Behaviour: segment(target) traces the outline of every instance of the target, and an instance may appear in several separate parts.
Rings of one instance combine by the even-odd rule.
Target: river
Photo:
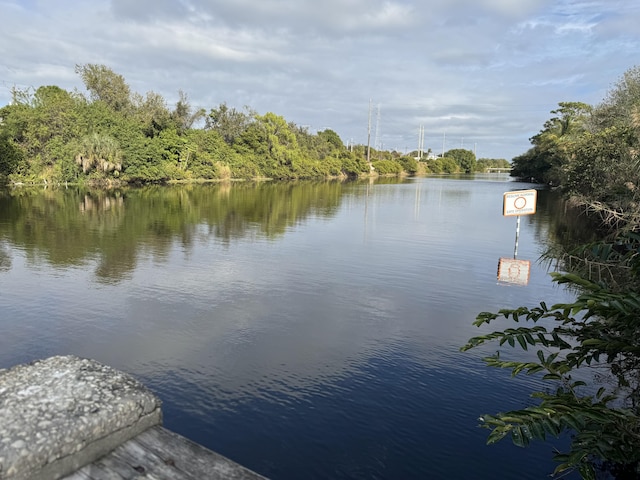
[[[511,378],[509,372],[487,369],[480,358],[490,350],[458,351],[468,338],[486,331],[471,325],[479,311],[572,300],[572,294],[551,283],[547,265],[537,261],[543,251],[575,225],[552,192],[539,191],[537,214],[522,216],[517,255],[521,274],[497,281],[498,264],[514,258],[516,219],[502,216],[503,192],[533,187],[513,182],[505,175],[477,175],[473,177],[435,177],[356,182],[249,183],[156,187],[107,192],[72,189],[0,192],[0,369],[61,353],[90,357],[136,376],[162,399],[166,426],[272,479],[543,479],[553,470],[552,447],[566,445],[562,439],[521,449],[506,441],[486,447],[487,430],[478,428],[478,416],[534,404],[528,393],[544,386],[536,377]]]

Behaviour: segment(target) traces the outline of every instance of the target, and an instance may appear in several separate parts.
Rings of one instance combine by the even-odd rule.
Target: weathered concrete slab
[[[151,391],[130,376],[92,360],[69,356],[59,356],[0,371],[0,480],[51,480],[60,478],[101,457],[123,443],[162,421],[161,402]]]

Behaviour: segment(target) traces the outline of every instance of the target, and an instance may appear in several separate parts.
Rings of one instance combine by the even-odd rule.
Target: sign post
[[[530,215],[536,213],[537,190],[533,189],[528,190],[524,190],[507,192],[503,194],[503,216],[517,216],[516,227],[516,235],[514,251],[514,260],[517,256],[520,225],[520,215]]]

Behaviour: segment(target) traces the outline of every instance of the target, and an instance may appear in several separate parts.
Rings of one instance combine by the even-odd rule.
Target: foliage
[[[519,178],[546,183],[561,187],[565,193],[591,212],[595,212],[611,231],[623,228],[631,232],[640,225],[640,199],[638,194],[640,182],[640,67],[633,67],[623,75],[601,104],[593,107],[580,102],[561,102],[558,109],[552,112],[555,116],[545,123],[543,130],[531,139],[533,147],[522,155],[513,159],[512,175]]]
[[[636,229],[640,224],[640,203],[638,203],[638,187],[640,183],[640,67],[635,67],[627,71],[611,92],[603,103],[594,108],[587,131],[576,143],[573,153],[573,160],[569,167],[565,189],[567,193],[574,196],[591,211],[595,211],[607,223],[615,228]]]
[[[628,128],[609,127],[594,133],[586,133],[574,149],[575,160],[564,186],[571,193],[576,194],[605,203],[613,209],[623,211],[633,209],[638,200],[638,186],[640,186],[640,172],[637,153],[631,146],[635,143],[635,133]]]
[[[403,169],[401,164],[395,161],[391,160],[379,160],[371,162],[376,172],[380,175],[397,175],[402,173]]]
[[[598,472],[621,478],[640,478],[640,292],[640,199],[637,192],[640,181],[640,68],[635,67],[626,72],[602,104],[594,107],[578,102],[562,102],[541,131],[531,139],[533,148],[513,160],[512,175],[560,186],[572,203],[597,214],[599,241],[570,249],[559,256],[567,274],[552,273],[554,281],[572,288],[578,294],[575,302],[548,307],[543,301],[535,308],[522,307],[478,314],[475,324],[480,327],[502,318],[520,324],[472,338],[462,349],[466,350],[497,341],[501,350],[484,359],[488,366],[511,369],[513,375],[522,374],[540,375],[550,388],[532,393],[538,404],[520,410],[481,417],[482,425],[491,430],[488,441],[492,443],[508,436],[518,445],[525,446],[532,440],[543,440],[567,431],[572,435],[569,451],[554,456],[559,462],[556,474],[577,469],[584,478],[595,478]],[[520,359],[502,358],[506,346],[522,350]],[[533,358],[528,350],[536,351]]]
[[[145,98],[138,94],[133,95],[133,105],[134,103],[133,115],[139,124],[145,136],[149,137],[153,137],[169,127],[172,120],[171,115],[167,107],[164,99],[161,95],[154,92],[148,92]]]
[[[332,147],[332,150],[337,151],[344,149],[344,145],[338,134],[334,131],[329,129],[325,129],[324,131],[318,132],[318,137]]]
[[[523,373],[530,375],[537,374],[550,385],[548,391],[538,391],[531,395],[540,403],[520,410],[481,416],[482,425],[492,430],[487,443],[493,443],[509,435],[516,445],[525,446],[532,440],[545,440],[549,435],[558,436],[565,431],[573,434],[569,452],[556,454],[555,458],[560,464],[554,473],[577,469],[586,478],[595,478],[596,467],[611,463],[640,475],[640,378],[638,371],[640,364],[640,295],[634,287],[617,291],[578,275],[553,273],[555,283],[568,285],[583,291],[573,303],[553,305],[550,309],[543,301],[538,307],[501,310],[497,313],[484,312],[478,315],[475,325],[480,327],[502,317],[528,326],[513,327],[472,338],[462,347],[463,351],[491,342],[524,350],[536,349],[536,358],[524,360],[505,360],[499,351],[484,359],[488,366],[511,369],[513,376]],[[627,256],[637,268],[640,243],[635,238],[635,252]]]
[[[93,101],[103,101],[107,106],[115,111],[127,111],[131,106],[131,93],[130,88],[122,75],[117,74],[104,65],[90,64],[84,65],[76,65],[75,71],[82,79]]]
[[[444,156],[452,159],[458,164],[464,173],[471,173],[475,171],[476,167],[476,159],[475,155],[471,150],[461,149],[453,149],[446,152]]]
[[[511,164],[505,159],[496,159],[482,158],[477,160],[476,164],[475,171],[480,172],[487,172],[489,168],[493,168],[506,169],[511,170]]]
[[[370,171],[369,165],[364,156],[360,156],[356,154],[353,154],[342,158],[342,170],[346,175],[351,176],[357,176],[364,173],[368,174]]]
[[[174,125],[181,134],[191,129],[196,122],[206,117],[206,110],[201,108],[196,110],[193,110],[186,93],[181,90],[179,92],[179,99],[170,115],[170,117]]]
[[[418,173],[418,162],[415,158],[407,156],[402,156],[396,160],[401,166],[403,171],[411,175]]]
[[[636,66],[627,70],[608,93],[604,101],[594,109],[591,125],[592,129],[598,129],[621,125],[633,126],[637,132],[640,127],[639,117],[640,111],[640,66]]]
[[[15,182],[119,182],[142,183],[197,179],[267,178],[288,179],[369,175],[370,169],[362,146],[346,147],[336,132],[329,129],[312,134],[270,111],[261,115],[247,107],[238,110],[223,103],[209,111],[192,108],[186,93],[181,91],[174,107],[170,109],[161,94],[151,91],[143,95],[132,91],[123,77],[103,64],[76,65],[76,72],[84,82],[88,95],[68,92],[56,86],[12,91],[12,104],[0,109],[0,175]],[[417,170],[410,160],[396,161],[402,156],[395,152],[374,151],[374,158],[381,161],[380,170],[386,174],[412,173]]]
[[[222,103],[216,108],[211,110],[205,121],[205,128],[214,130],[218,132],[227,144],[233,145],[243,132],[245,132],[249,126],[254,121],[256,113],[245,106],[244,111],[239,111],[234,108],[229,108],[226,103]]]
[[[579,102],[559,102],[559,108],[551,112],[554,116],[545,123],[542,130],[530,139],[533,147],[523,154],[513,159],[513,167],[512,176],[523,179],[556,185],[561,185],[565,180],[567,170],[572,162],[572,147],[584,132],[592,109],[589,105]]]
[[[14,143],[6,132],[0,132],[0,181],[3,181],[8,175],[12,174],[23,159],[23,155],[21,151]],[[0,119],[2,114],[0,110]]]
[[[445,157],[427,161],[427,166],[430,173],[439,174],[446,174],[459,173],[461,172],[461,168],[455,160],[449,157]]]
[[[76,163],[82,167],[82,172],[85,173],[93,169],[104,173],[111,172],[120,172],[122,169],[122,152],[116,140],[111,137],[95,133],[84,138],[80,147],[81,151],[76,157]]]

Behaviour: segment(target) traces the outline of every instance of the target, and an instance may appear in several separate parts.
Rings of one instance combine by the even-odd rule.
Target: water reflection
[[[479,413],[522,407],[535,378],[511,379],[486,371],[477,355],[462,354],[457,350],[470,337],[481,332],[470,323],[479,311],[565,299],[569,296],[551,285],[545,269],[532,262],[529,283],[524,289],[497,285],[495,261],[513,252],[513,221],[502,218],[502,193],[513,188],[505,183],[432,178],[380,182],[249,184],[134,189],[111,193],[72,191],[31,195],[14,193],[0,199],[0,253],[9,259],[9,269],[0,270],[0,367],[54,354],[70,353],[94,358],[140,377],[163,398],[166,425],[272,478],[496,478],[498,470],[506,478],[539,478],[551,470],[547,448],[516,454],[507,445],[484,449],[485,432],[475,428]],[[520,256],[534,260],[553,231],[559,209],[549,206],[542,215],[522,226]]]
[[[260,237],[275,238],[283,235],[287,230],[311,216],[330,217],[339,207],[343,186],[340,182],[301,183],[187,186],[183,187],[152,187],[114,191],[86,191],[75,189],[37,192],[17,190],[0,196],[0,238],[6,239],[10,245],[25,251],[31,263],[35,265],[42,259],[57,267],[80,265],[97,256],[100,261],[94,272],[99,280],[109,283],[127,278],[135,270],[140,250],[148,251],[159,261],[168,256],[174,241],[186,249],[192,248],[195,241],[213,238],[225,244],[239,239]]]
[[[1,244],[0,245],[0,272],[5,272],[10,270],[12,263],[10,253],[7,247]]]

